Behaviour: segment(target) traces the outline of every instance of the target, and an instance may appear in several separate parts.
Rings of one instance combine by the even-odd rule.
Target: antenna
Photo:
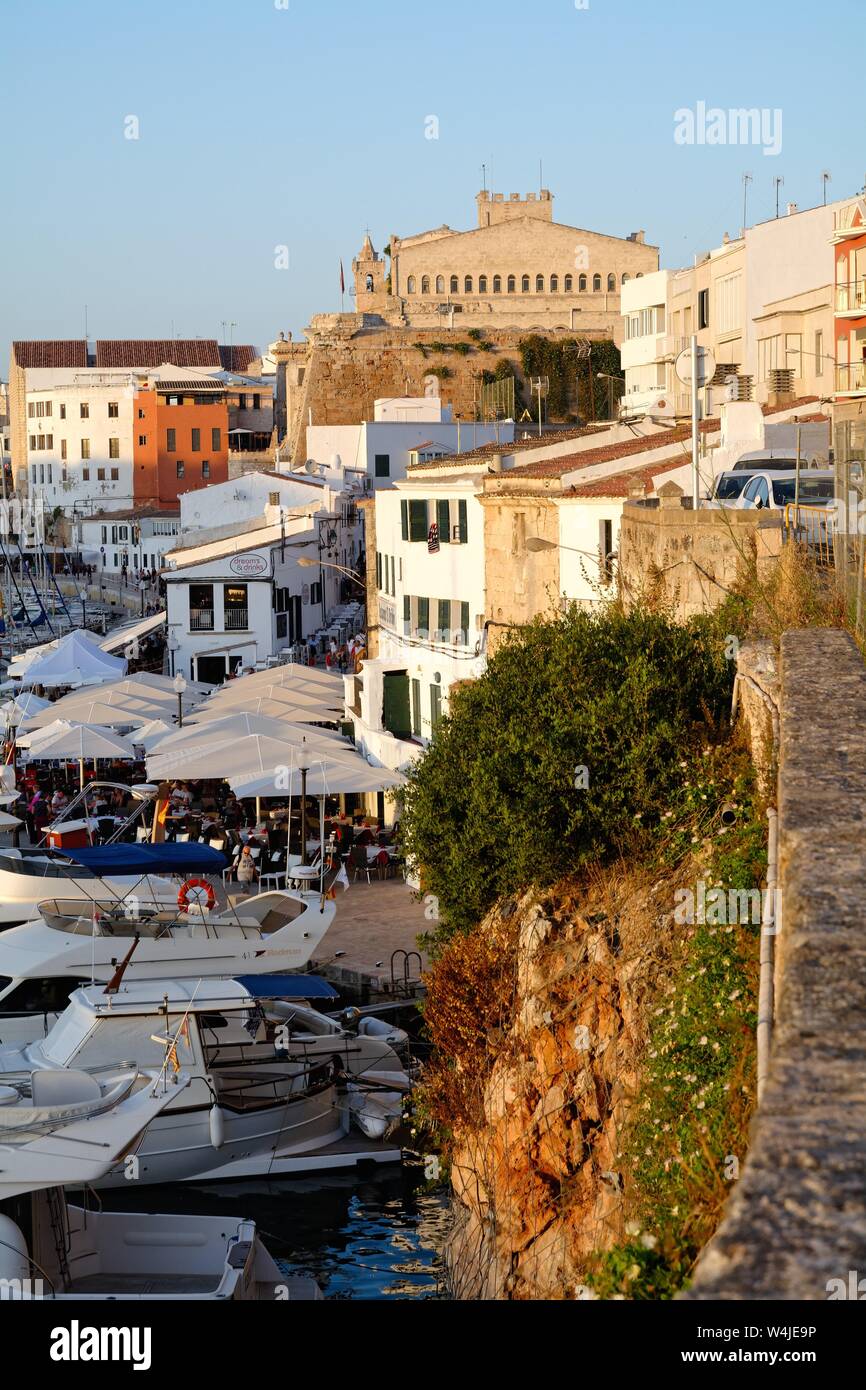
[[[753,181],[753,177],[751,173],[745,172],[742,175],[743,189],[743,232],[745,232],[747,225],[747,195],[748,185]]]
[[[821,175],[823,190],[823,205],[826,206],[827,198],[827,185],[831,180],[831,174],[828,170],[824,170]]]
[[[487,192],[486,164],[482,163],[481,170],[482,168],[483,184],[483,191]]]
[[[784,177],[780,175],[776,175],[773,180],[775,187],[775,215],[777,219],[779,216],[779,189],[784,183]]]

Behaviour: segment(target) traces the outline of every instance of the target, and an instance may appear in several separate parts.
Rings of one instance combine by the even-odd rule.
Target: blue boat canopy
[[[324,979],[314,975],[300,974],[296,975],[267,975],[237,976],[238,981],[252,995],[257,998],[290,999],[333,999],[338,997],[338,992]]]
[[[227,866],[225,855],[202,843],[167,843],[116,844],[63,851],[64,857],[84,867],[98,877],[156,874],[162,873],[181,874],[215,874]]]

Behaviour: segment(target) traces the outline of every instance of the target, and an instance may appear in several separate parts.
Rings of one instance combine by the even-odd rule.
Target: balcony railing
[[[214,611],[211,609],[190,609],[190,632],[214,631]]]
[[[843,392],[866,391],[866,361],[860,361],[855,363],[837,366],[836,371],[836,392]]]
[[[231,631],[246,630],[248,627],[248,609],[245,607],[226,607],[225,612],[225,631]]]
[[[847,312],[861,310],[866,316],[866,278],[858,281],[838,283],[836,287],[836,312]]]
[[[666,334],[661,340],[661,355],[666,358],[675,357],[690,346],[691,339],[687,336]]]

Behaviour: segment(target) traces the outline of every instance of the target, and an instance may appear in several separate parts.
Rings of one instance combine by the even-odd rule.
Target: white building
[[[375,506],[375,565],[378,617],[375,657],[365,659],[360,675],[346,679],[347,716],[354,724],[356,746],[384,766],[399,770],[415,759],[430,740],[442,714],[447,712],[450,691],[455,683],[481,674],[486,662],[482,651],[485,604],[484,511],[478,500],[488,464],[477,461],[464,467],[452,460],[447,468],[427,470],[399,481],[393,489],[381,490],[365,509]],[[373,570],[373,559],[368,555],[368,575]]]
[[[30,498],[42,497],[46,511],[59,506],[70,515],[129,508],[133,505],[133,447],[135,378],[131,372],[80,367],[28,369],[27,377],[26,414],[27,472]]]
[[[214,527],[183,530],[183,542],[165,555],[165,571],[168,640],[175,668],[193,679],[217,684],[239,667],[264,661],[323,629],[340,599],[343,584],[342,557],[357,562],[358,522],[355,497],[325,487],[322,494],[301,505],[287,507],[275,497],[254,517]],[[236,484],[231,482],[207,491],[224,494]],[[300,566],[300,557],[317,563]]]
[[[98,514],[92,517],[79,519],[74,523],[73,540],[84,562],[95,565],[101,572],[110,575],[120,575],[125,561],[130,572],[143,568],[158,571],[162,569],[166,553],[174,549],[181,530],[180,513],[142,509]]]
[[[832,238],[835,217],[843,202],[802,210],[789,203],[786,214],[753,226],[695,258],[694,266],[635,278],[622,287],[623,343],[620,351],[625,377],[622,417],[650,416],[669,420],[690,414],[690,387],[675,372],[676,357],[688,349],[693,334],[713,355],[716,379],[702,395],[703,414],[715,414],[725,400],[751,400],[761,404],[781,404],[785,398],[824,397],[832,390],[834,272]]]
[[[514,421],[501,421],[488,424],[452,421],[450,406],[443,405],[438,396],[378,399],[374,404],[374,420],[350,425],[308,425],[306,433],[307,451],[312,464],[324,467],[327,471],[345,469],[357,470],[368,477],[372,488],[387,487],[405,477],[411,454],[421,446],[437,446],[446,454],[458,454],[489,443],[511,443],[514,438]]]

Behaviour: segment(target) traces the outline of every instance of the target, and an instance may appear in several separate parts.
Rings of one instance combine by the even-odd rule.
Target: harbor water
[[[447,1189],[427,1183],[420,1164],[380,1167],[276,1181],[253,1179],[242,1182],[121,1189],[103,1195],[106,1209],[233,1215],[255,1219],[260,1234],[274,1258],[287,1274],[314,1276],[327,1299],[390,1300],[426,1300],[447,1298],[441,1254],[450,1224]]]

